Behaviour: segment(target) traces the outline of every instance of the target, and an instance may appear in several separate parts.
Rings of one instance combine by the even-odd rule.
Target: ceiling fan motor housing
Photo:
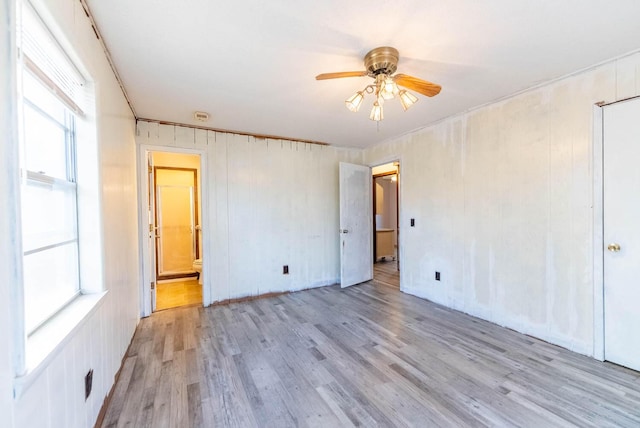
[[[392,47],[378,47],[368,52],[364,59],[364,64],[369,76],[371,77],[375,77],[380,74],[392,75],[396,71],[399,58],[399,54],[398,50]]]

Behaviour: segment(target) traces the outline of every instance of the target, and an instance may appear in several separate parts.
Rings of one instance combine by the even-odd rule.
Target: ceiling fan
[[[368,52],[364,58],[365,71],[354,71],[317,74],[316,80],[323,80],[339,78],[368,76],[375,79],[374,83],[366,86],[363,90],[357,92],[345,101],[346,106],[350,111],[357,112],[361,105],[365,94],[375,94],[376,98],[370,116],[370,120],[379,121],[383,119],[383,106],[384,100],[394,99],[397,95],[405,111],[418,101],[417,97],[405,89],[400,89],[398,85],[430,97],[437,95],[441,91],[441,86],[418,78],[403,74],[393,74],[397,69],[399,54],[398,50],[392,47],[378,47]]]

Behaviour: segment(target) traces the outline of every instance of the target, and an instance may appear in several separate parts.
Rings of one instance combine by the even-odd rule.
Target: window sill
[[[46,368],[52,359],[62,350],[64,346],[102,303],[108,291],[98,293],[84,294],[79,296],[72,302],[29,337],[26,342],[26,349],[25,358],[27,373],[14,379],[14,398],[18,398],[39,376]]]

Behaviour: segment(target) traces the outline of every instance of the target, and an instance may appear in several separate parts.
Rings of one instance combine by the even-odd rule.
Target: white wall
[[[14,342],[12,337],[13,319],[11,289],[7,284],[14,284],[20,276],[16,270],[17,260],[21,258],[16,252],[16,242],[18,230],[15,225],[17,214],[17,200],[18,178],[16,172],[18,157],[16,141],[16,101],[15,92],[16,88],[14,68],[15,62],[15,6],[13,0],[0,0],[0,53],[0,71],[0,130],[0,201],[0,250],[0,299],[0,426],[13,426],[12,386],[14,370],[12,360],[14,353]]]
[[[175,147],[203,150],[207,165],[202,177],[208,184],[209,215],[203,212],[203,236],[211,242],[209,265],[205,266],[204,286],[211,289],[212,302],[273,292],[290,291],[336,283],[339,279],[338,194],[338,162],[362,163],[361,150],[343,149],[306,143],[256,138],[247,136],[139,121],[137,143],[157,147]],[[282,275],[282,268],[285,264],[289,266],[289,275]]]
[[[593,105],[600,101],[610,102],[640,94],[640,54],[634,54],[470,112],[456,116],[435,125],[366,150],[364,159],[369,165],[396,158],[401,160],[401,225],[403,245],[401,279],[403,291],[464,311],[588,355],[594,355],[593,194]],[[441,282],[434,281],[434,271],[442,272]],[[409,227],[409,218],[416,218],[416,227]]]
[[[11,217],[16,201],[11,182],[18,176],[16,131],[17,122],[12,112],[16,104],[15,94],[8,91],[6,70],[12,70],[16,65],[15,49],[4,48],[10,46],[5,29],[5,11],[16,4],[16,0],[0,0],[2,21],[0,67],[3,71],[0,86],[0,114],[2,125],[0,203],[4,208],[0,223],[0,299],[0,425],[10,427],[68,427],[93,426],[105,396],[110,388],[138,321],[138,284],[137,223],[135,166],[135,122],[81,6],[77,0],[45,0],[35,3],[50,10],[44,17],[55,21],[57,35],[63,37],[95,81],[96,97],[96,115],[88,118],[97,122],[100,193],[97,203],[103,218],[95,220],[95,236],[102,235],[104,262],[104,281],[108,294],[96,309],[62,345],[40,371],[30,375],[28,387],[15,399],[11,399],[14,373],[8,362],[18,353],[7,336],[14,328],[8,291],[14,289],[19,277],[13,272],[21,263],[20,247],[11,238],[16,230],[16,222]],[[85,403],[83,377],[91,367],[94,371],[93,392]]]

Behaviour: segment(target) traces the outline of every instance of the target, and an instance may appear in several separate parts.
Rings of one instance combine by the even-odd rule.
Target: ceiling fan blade
[[[415,91],[424,95],[431,97],[437,95],[441,90],[441,86],[418,78],[403,74],[396,74],[393,78],[396,84],[407,88]]]
[[[367,71],[352,71],[348,72],[344,72],[326,73],[320,74],[316,76],[316,80],[322,80],[339,78],[352,77],[358,77],[367,76]]]

